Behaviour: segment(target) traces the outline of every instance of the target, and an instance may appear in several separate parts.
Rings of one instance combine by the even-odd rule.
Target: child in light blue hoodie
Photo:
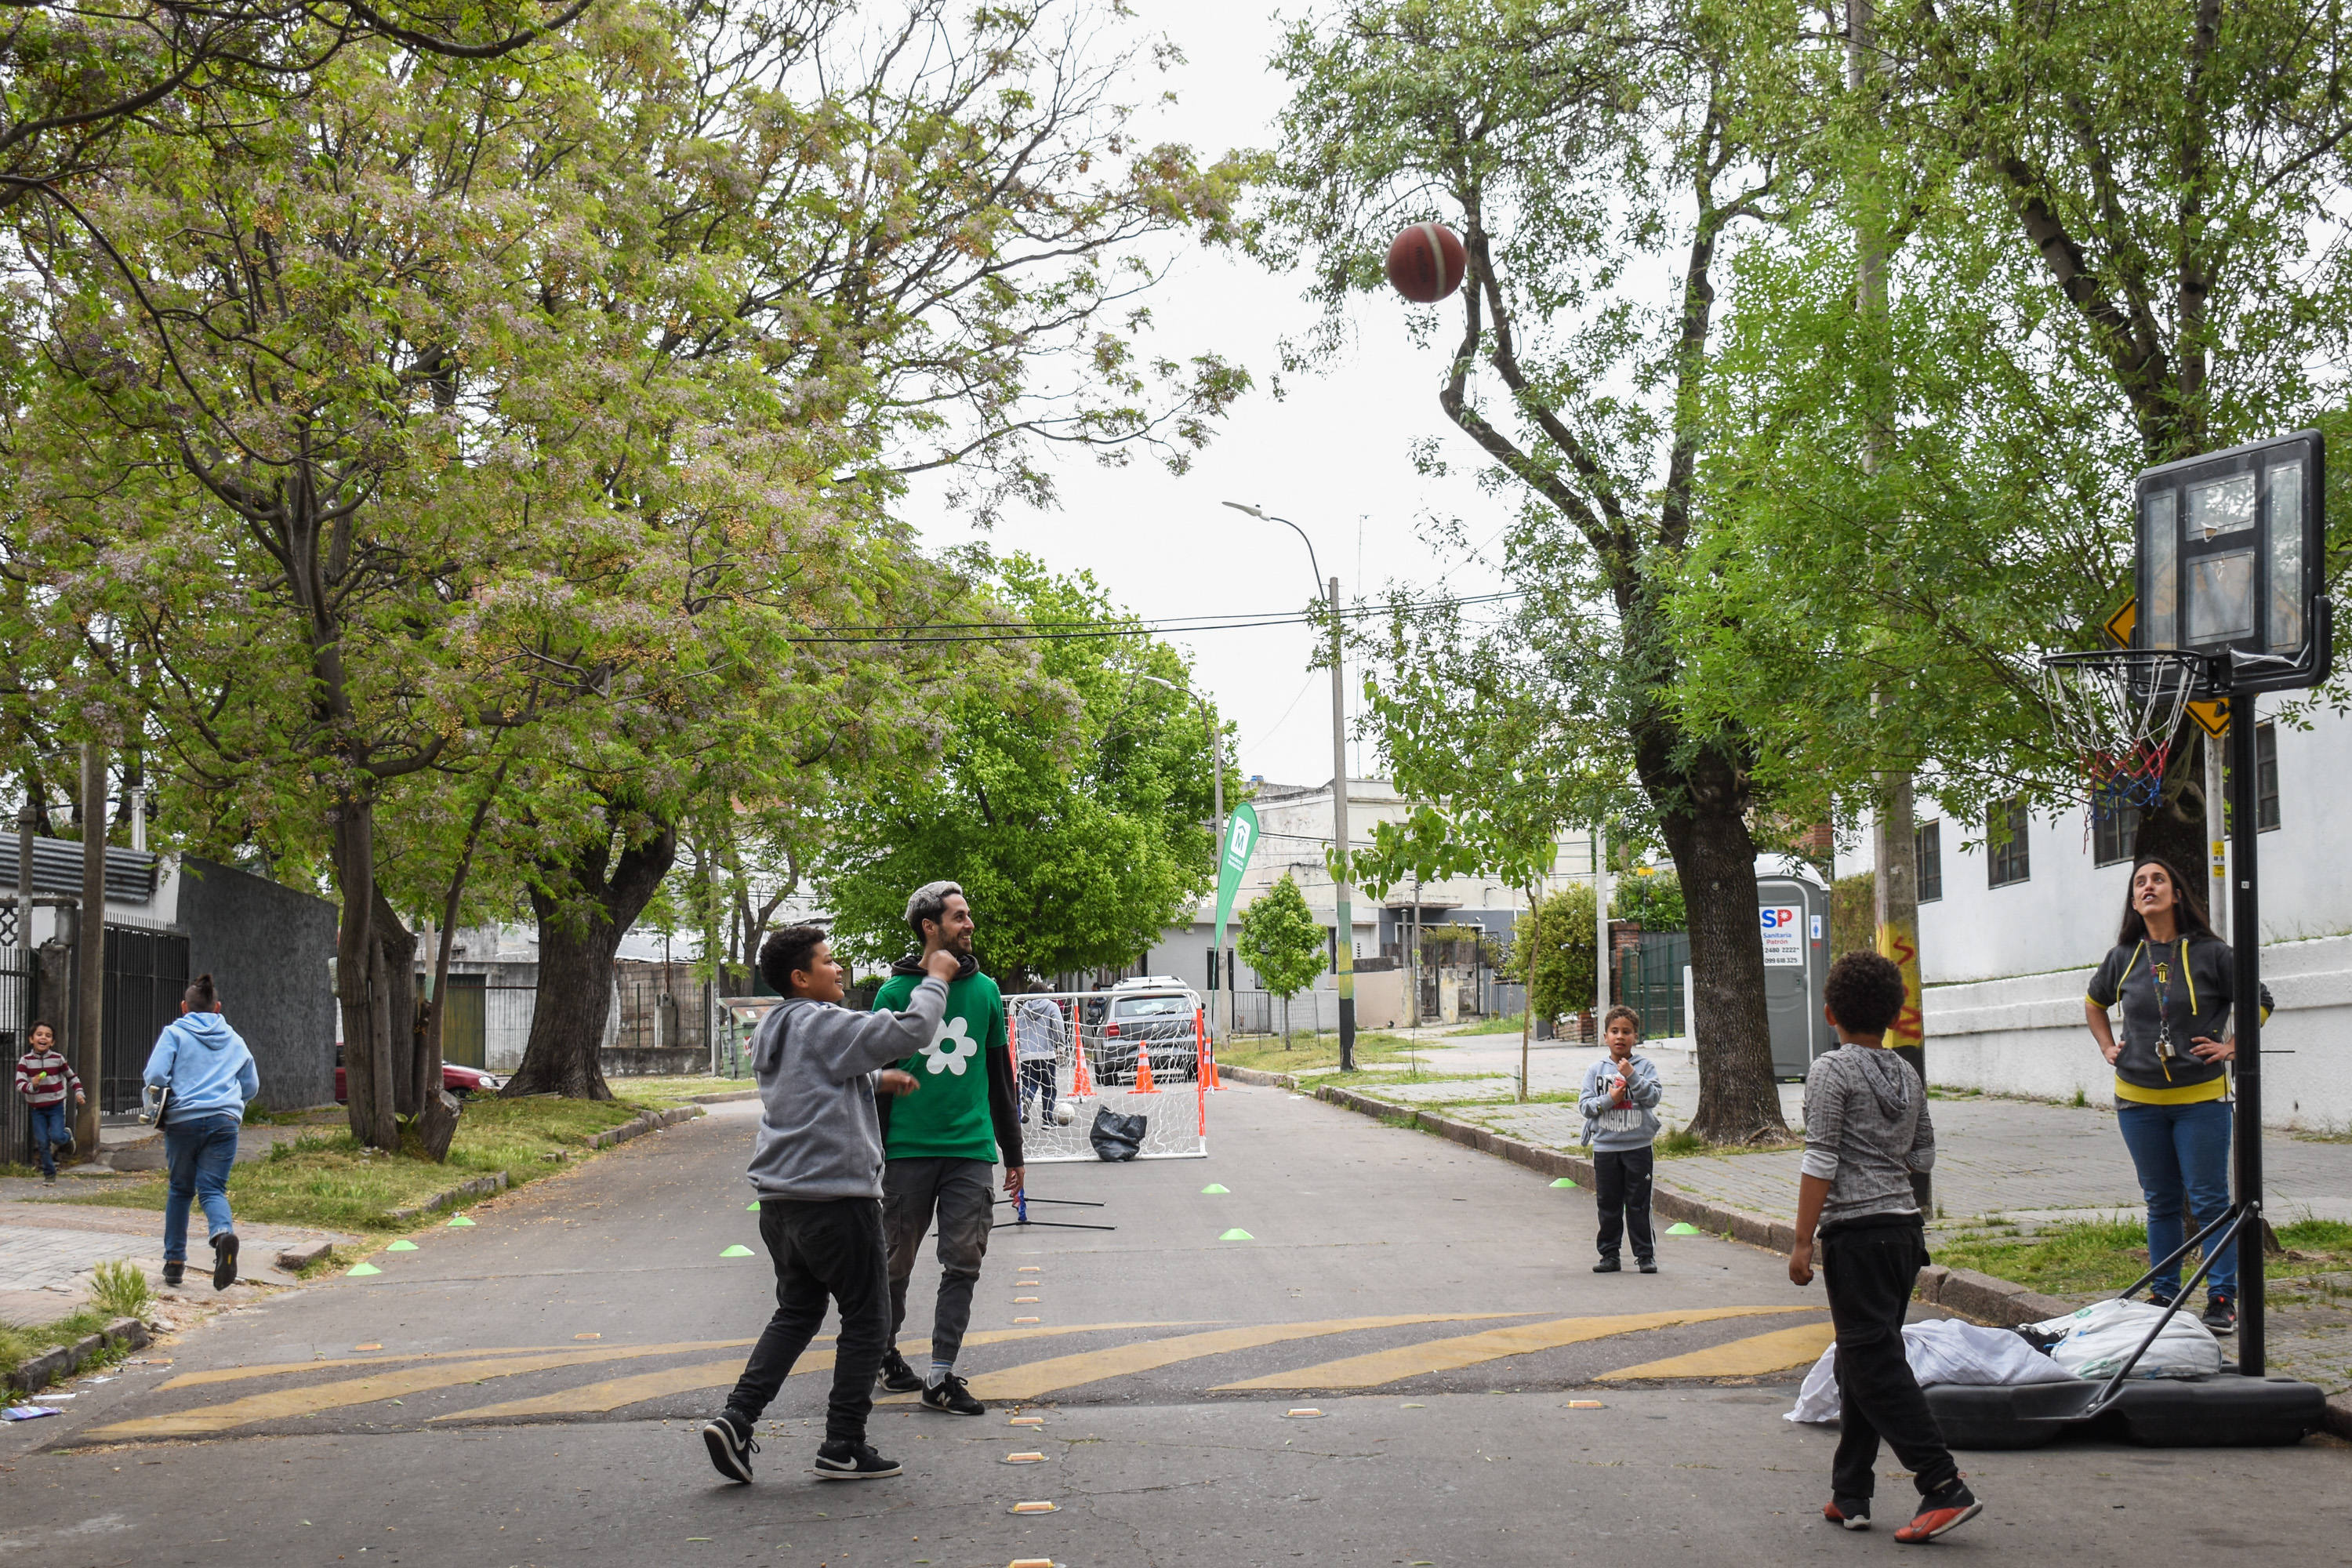
[[[1663,1094],[1655,1065],[1634,1051],[1639,1037],[1639,1016],[1629,1007],[1615,1006],[1605,1016],[1604,1027],[1609,1054],[1588,1068],[1580,1091],[1585,1142],[1593,1149],[1600,1220],[1597,1273],[1621,1272],[1620,1246],[1628,1228],[1640,1272],[1656,1273],[1651,1205],[1654,1167],[1653,1143],[1662,1125],[1654,1112]]]
[[[184,1279],[188,1220],[192,1203],[202,1203],[215,1255],[213,1279],[217,1291],[236,1280],[238,1244],[225,1188],[236,1154],[244,1109],[258,1094],[259,1079],[250,1049],[222,1017],[213,975],[205,973],[186,988],[181,1005],[182,1016],[165,1027],[152,1051],[142,1078],[150,1090],[165,1094],[162,1115],[169,1180],[164,1225],[164,1285],[177,1288]]]

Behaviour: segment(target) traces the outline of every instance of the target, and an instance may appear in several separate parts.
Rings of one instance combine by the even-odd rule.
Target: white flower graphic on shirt
[[[933,1076],[948,1070],[961,1077],[965,1071],[967,1061],[978,1055],[981,1042],[970,1037],[965,1018],[958,1016],[948,1020],[940,1036],[931,1043],[920,1048],[919,1053],[927,1059],[927,1070]]]

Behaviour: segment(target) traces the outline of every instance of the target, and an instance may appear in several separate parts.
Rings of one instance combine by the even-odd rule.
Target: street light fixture
[[[1327,605],[1330,618],[1332,641],[1333,829],[1335,868],[1344,868],[1349,852],[1347,805],[1349,784],[1346,761],[1344,656],[1339,580],[1328,578]],[[1341,1071],[1354,1070],[1355,1011],[1352,959],[1353,934],[1348,884],[1344,875],[1335,868],[1335,922],[1334,942],[1339,1003],[1339,1063]],[[1300,525],[1250,504],[1228,500],[1222,504],[1258,520],[1281,523],[1296,531],[1307,546],[1319,590],[1325,584],[1311,540]]]

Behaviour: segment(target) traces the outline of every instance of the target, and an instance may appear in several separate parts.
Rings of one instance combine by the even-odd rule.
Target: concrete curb
[[[2352,1393],[2334,1394],[2328,1398],[2325,1406],[2324,1426],[2326,1431],[2341,1438],[2352,1440]]]
[[[609,1148],[662,1128],[707,1114],[699,1105],[676,1107],[665,1111],[649,1111],[631,1121],[594,1135],[588,1142],[588,1147],[594,1149]]]
[[[321,1241],[306,1247],[282,1249],[276,1255],[275,1265],[282,1271],[296,1273],[329,1257],[333,1249],[333,1243]]]
[[[756,1088],[740,1090],[703,1094],[687,1097],[691,1103],[701,1105],[709,1105],[760,1099],[760,1091]]]
[[[406,1222],[472,1196],[486,1195],[505,1190],[509,1184],[507,1173],[502,1171],[462,1184],[437,1194],[420,1205],[390,1212],[386,1217],[392,1222]]]
[[[108,1324],[105,1329],[68,1345],[58,1347],[27,1361],[6,1375],[6,1386],[23,1394],[34,1393],[51,1383],[68,1376],[103,1352],[110,1342],[127,1349],[143,1348],[151,1342],[146,1325],[137,1318],[121,1318]]]
[[[1332,1085],[1302,1089],[1294,1076],[1220,1065],[1219,1072],[1253,1086],[1283,1088],[1374,1117],[1407,1121],[1422,1129],[1555,1178],[1565,1176],[1587,1187],[1597,1184],[1597,1172],[1589,1159],[1520,1141],[1444,1116]],[[1931,1266],[1921,1274],[1917,1297],[1980,1321],[2011,1327],[2071,1314],[2075,1305],[1976,1271]],[[1797,1236],[1791,1223],[1654,1187],[1653,1215],[1784,1255],[1793,1250]],[[2352,1403],[2339,1395],[2343,1419],[2352,1436]]]

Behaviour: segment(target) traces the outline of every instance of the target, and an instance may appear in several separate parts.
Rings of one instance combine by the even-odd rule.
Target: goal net
[[[1006,997],[1007,1032],[1016,1068],[1025,1162],[1029,1163],[1099,1160],[1091,1137],[1100,1111],[1144,1119],[1137,1159],[1205,1157],[1208,1079],[1213,1062],[1198,999],[1183,992],[1109,991],[1059,994],[1024,994]]]

